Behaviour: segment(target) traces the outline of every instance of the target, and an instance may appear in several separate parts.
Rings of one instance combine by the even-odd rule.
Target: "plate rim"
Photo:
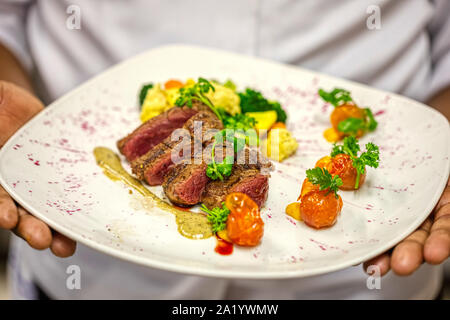
[[[419,217],[410,226],[384,245],[375,250],[332,266],[324,265],[314,269],[281,271],[258,271],[257,273],[249,271],[237,271],[221,269],[217,270],[186,265],[174,264],[149,257],[144,257],[109,246],[84,237],[73,231],[52,221],[32,206],[28,205],[9,183],[4,180],[2,173],[4,169],[0,166],[0,183],[12,198],[30,213],[47,224],[53,229],[68,237],[93,249],[122,260],[153,268],[184,274],[227,279],[281,279],[309,277],[333,272],[353,266],[369,260],[388,250],[404,239],[421,225],[425,221],[429,214],[425,215],[425,212],[431,213],[446,186],[450,171],[449,146],[447,146],[447,154],[446,173],[423,213],[423,217]],[[53,110],[62,106],[64,101],[77,94],[96,80],[125,67],[129,63],[156,51],[163,50],[177,50],[184,49],[223,54],[246,59],[251,59],[281,67],[291,71],[299,71],[331,81],[347,82],[353,86],[372,91],[378,94],[388,94],[396,98],[423,108],[429,112],[434,112],[441,121],[449,122],[440,112],[423,103],[395,93],[371,87],[367,85],[346,79],[332,76],[300,67],[289,65],[271,60],[217,49],[181,44],[170,44],[150,49],[131,57],[116,64],[82,83],[50,104],[41,112],[35,116],[10,137],[0,150],[0,164],[14,142],[24,131],[33,126],[40,118],[45,116],[47,110]],[[446,139],[450,145],[450,125],[447,130]]]

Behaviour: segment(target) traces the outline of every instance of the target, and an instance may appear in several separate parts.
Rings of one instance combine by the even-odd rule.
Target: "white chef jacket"
[[[280,1],[258,0],[229,0],[225,1],[199,0],[117,0],[113,1],[63,0],[0,0],[0,42],[11,50],[33,77],[39,95],[45,103],[49,103],[84,81],[115,63],[148,49],[168,43],[183,43],[213,47],[271,59],[366,83],[372,86],[402,94],[422,101],[450,84],[450,0],[284,0]],[[14,237],[11,246],[9,273],[12,294],[18,298],[34,298],[36,294],[33,283],[37,283],[50,297],[57,299],[85,298],[190,299],[215,298],[260,299],[359,299],[434,298],[439,291],[442,280],[442,268],[425,265],[410,277],[399,277],[391,273],[382,278],[381,289],[368,290],[366,283],[368,277],[359,266],[320,276],[291,280],[264,281],[250,280],[227,280],[183,275],[139,266],[110,257],[79,244],[75,255],[67,259],[55,258],[50,251],[36,251],[27,246],[23,240]],[[69,290],[66,285],[68,265],[79,265],[81,272],[81,290]],[[80,14],[80,30],[74,24],[73,14]],[[380,15],[380,25],[372,25],[378,7]]]

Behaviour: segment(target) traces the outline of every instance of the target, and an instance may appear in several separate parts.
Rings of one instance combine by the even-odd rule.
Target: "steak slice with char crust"
[[[255,154],[256,163],[249,164],[249,155],[253,152],[260,152],[256,149],[252,149],[247,147],[241,151],[247,163],[241,164],[235,163],[239,159],[239,155],[235,155],[232,143],[231,148],[227,150],[223,144],[221,144],[222,152],[218,152],[217,145],[215,156],[216,163],[221,163],[229,150],[235,157],[235,162],[231,175],[223,180],[210,181],[206,174],[207,163],[210,163],[209,150],[204,155],[202,164],[192,164],[179,165],[170,170],[163,183],[163,187],[166,197],[173,203],[179,206],[191,206],[203,201],[209,207],[220,206],[225,199],[226,195],[232,192],[241,192],[250,196],[260,207],[264,204],[267,198],[268,190],[268,175],[260,173],[264,169],[270,170],[271,166],[270,161],[264,161],[262,154]],[[207,146],[204,150],[208,150]]]
[[[195,108],[182,107],[184,108],[174,107],[157,116],[152,118],[138,127],[130,134],[117,142],[118,149],[130,162],[145,154],[155,146],[171,135],[174,130],[183,126],[189,118],[195,115],[199,111]]]
[[[145,154],[131,163],[133,173],[141,180],[145,180],[150,185],[162,185],[165,176],[174,165],[172,158],[172,151],[175,147],[180,149],[179,157],[183,157],[183,145],[188,142],[189,146],[189,150],[194,150],[193,146],[196,141],[203,147],[205,145],[210,142],[210,139],[202,143],[201,139],[209,130],[214,129],[219,130],[223,128],[222,122],[211,112],[207,111],[201,111],[192,117],[183,125],[183,129],[187,130],[191,138],[189,142],[183,141],[172,141],[170,136]],[[194,126],[197,121],[202,123],[202,137],[195,137],[194,132]]]
[[[218,180],[208,183],[201,197],[201,202],[210,209],[217,207],[221,207],[227,195],[233,192],[240,192],[248,195],[260,207],[262,207],[267,199],[269,186],[268,181],[269,176],[267,175],[261,174],[260,170],[255,168],[247,168],[239,164],[235,164],[231,175],[222,181]]]
[[[179,164],[170,170],[163,183],[163,189],[165,194],[172,203],[182,207],[192,206],[200,202],[201,197],[209,180],[206,174],[206,163],[200,164]]]

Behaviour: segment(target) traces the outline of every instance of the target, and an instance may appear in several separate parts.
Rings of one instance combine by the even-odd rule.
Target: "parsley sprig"
[[[222,122],[222,117],[221,115],[206,95],[210,90],[215,91],[214,87],[209,81],[205,79],[200,77],[196,83],[191,87],[187,87],[180,88],[179,93],[180,95],[175,102],[175,105],[181,107],[185,105],[192,108],[193,101],[196,100],[201,102],[208,106],[216,115]]]
[[[219,163],[215,161],[215,152],[216,146],[219,141],[223,142],[225,141],[233,143],[234,152],[237,153],[244,148],[246,143],[245,136],[239,135],[239,132],[234,132],[234,130],[225,130],[225,129],[218,132],[214,137],[215,140],[212,146],[211,151],[211,161],[208,165],[206,169],[206,175],[213,180],[219,179],[223,182],[223,179],[231,174],[234,161],[234,154],[231,156],[225,156],[224,160]]]
[[[326,169],[318,167],[314,167],[316,168],[306,170],[306,174],[308,179],[311,183],[315,185],[319,185],[320,190],[324,190],[328,189],[327,195],[331,192],[334,192],[336,198],[338,198],[337,192],[339,188],[343,183],[342,179],[338,175],[332,176]]]
[[[328,92],[322,89],[319,89],[318,93],[321,98],[325,101],[331,104],[335,107],[337,107],[348,102],[353,102],[353,100],[351,97],[350,92],[344,89],[336,88],[329,92]]]
[[[201,210],[207,213],[207,217],[208,221],[212,224],[212,229],[213,233],[217,233],[217,232],[225,229],[226,227],[226,222],[230,211],[225,205],[225,203],[222,203],[222,207],[216,207],[211,210],[207,208],[203,203],[201,209]]]
[[[357,139],[353,136],[349,136],[344,138],[342,146],[335,143],[331,153],[331,157],[334,157],[339,154],[346,154],[351,157],[353,166],[357,172],[357,177],[355,183],[355,189],[358,189],[360,180],[360,176],[365,173],[365,167],[368,166],[375,168],[377,168],[379,164],[379,147],[374,144],[370,142],[366,144],[366,151],[362,153],[358,156],[358,152],[360,151],[360,147]]]

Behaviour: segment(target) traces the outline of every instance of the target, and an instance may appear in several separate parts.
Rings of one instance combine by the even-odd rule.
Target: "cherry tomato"
[[[315,185],[313,184],[306,178],[303,182],[301,190],[301,194],[299,196],[297,200],[301,200],[302,197],[306,194],[312,191],[317,191],[320,189],[318,185]]]
[[[330,121],[335,131],[338,131],[338,125],[340,122],[349,118],[355,118],[364,119],[365,115],[364,110],[360,109],[358,106],[351,104],[343,104],[343,105],[336,107],[333,111],[330,116]],[[356,137],[360,137],[365,133],[361,130],[359,130],[356,135]]]
[[[316,162],[315,167],[319,167],[323,169],[327,169],[329,172],[329,166],[331,165],[332,159],[330,156],[324,156]]]
[[[166,90],[168,89],[177,88],[181,88],[185,85],[180,81],[178,80],[174,80],[172,79],[165,82],[164,86]]]
[[[346,190],[355,190],[355,185],[357,177],[357,170],[353,166],[353,162],[350,156],[346,154],[339,154],[332,158],[331,163],[327,166],[327,170],[329,171],[331,175],[339,175],[343,182],[343,184],[339,189]],[[360,176],[359,184],[358,189],[364,182],[366,174],[365,173]]]
[[[341,211],[343,204],[341,197],[336,198],[334,193],[327,190],[320,191],[311,191],[307,193],[301,198],[300,209],[300,215],[302,220],[309,226],[318,229],[332,226],[336,222],[337,218]]]
[[[230,211],[227,221],[227,234],[233,243],[242,246],[256,246],[260,241],[263,235],[264,229],[264,223],[261,218],[258,205],[249,197],[245,194],[241,193],[231,193],[226,198],[225,205]]]

